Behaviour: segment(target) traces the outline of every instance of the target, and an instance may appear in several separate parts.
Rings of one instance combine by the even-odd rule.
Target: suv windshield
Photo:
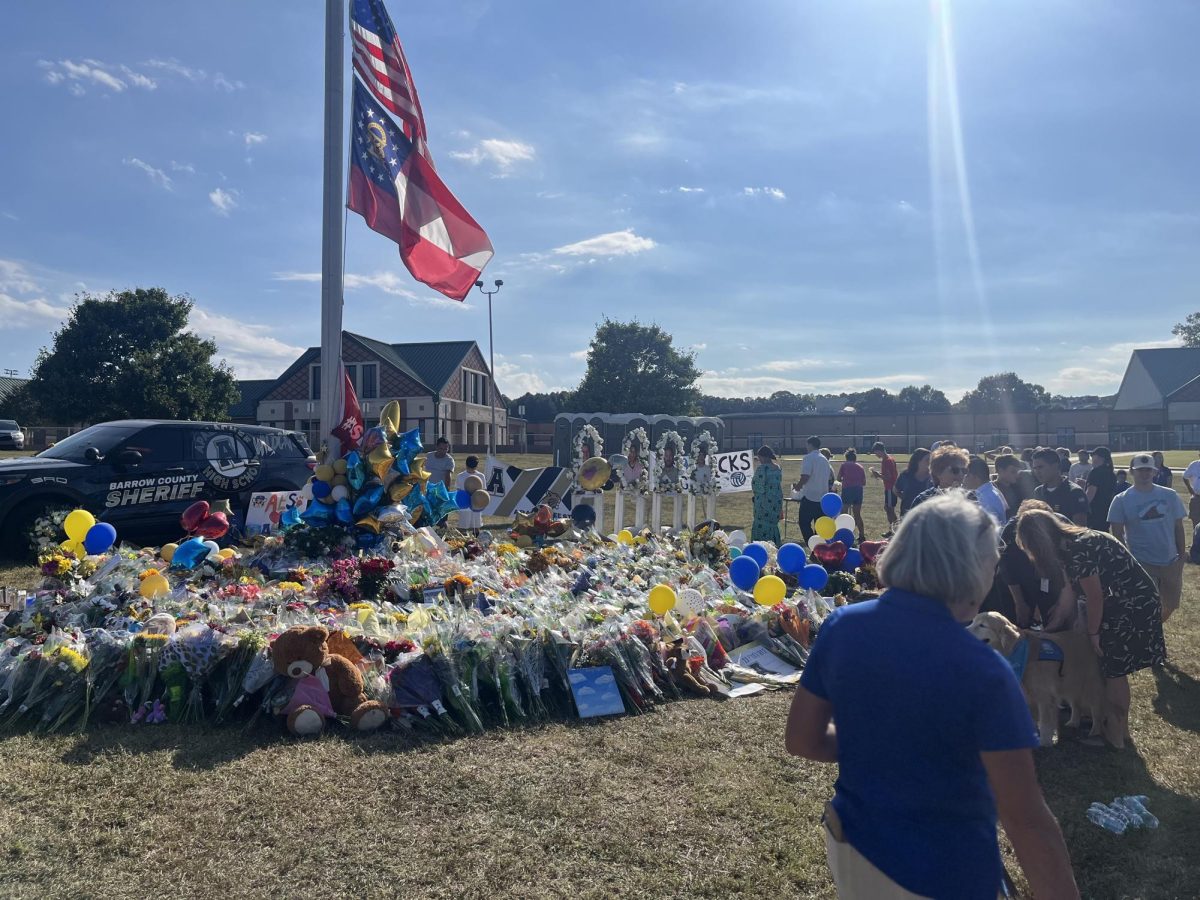
[[[140,430],[139,426],[123,425],[97,425],[85,429],[60,441],[50,448],[36,455],[42,458],[58,459],[81,462],[86,461],[85,454],[89,447],[94,447],[101,455],[105,455],[122,441]]]
[[[7,431],[15,431],[19,430],[17,422],[13,420],[0,420],[0,432]]]

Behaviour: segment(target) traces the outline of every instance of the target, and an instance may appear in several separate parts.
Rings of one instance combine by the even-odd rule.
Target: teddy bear
[[[351,726],[358,731],[372,731],[380,727],[388,716],[386,707],[377,701],[368,700],[363,689],[363,679],[357,668],[345,657],[328,651],[328,630],[321,626],[295,626],[279,635],[271,645],[270,655],[275,672],[296,680],[292,699],[284,710],[289,731],[300,736],[318,735],[323,731],[326,720],[340,715],[349,717]]]
[[[711,688],[697,678],[686,652],[683,640],[676,640],[664,646],[663,654],[666,667],[676,688],[688,691],[699,696],[709,696],[712,692]]]

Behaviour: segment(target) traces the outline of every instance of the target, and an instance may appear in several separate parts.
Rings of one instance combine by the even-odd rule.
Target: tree
[[[881,388],[872,388],[866,391],[843,395],[845,406],[852,407],[858,414],[890,414],[896,410],[896,398],[885,389]]]
[[[927,384],[920,387],[910,385],[902,388],[897,397],[897,410],[906,413],[945,412],[951,410],[951,403],[942,391],[933,388]]]
[[[1185,347],[1200,347],[1200,312],[1188,314],[1184,322],[1176,324],[1172,329],[1172,334],[1181,338]]]
[[[1012,372],[981,377],[976,389],[965,394],[956,406],[961,410],[974,413],[1021,411],[1032,411],[1048,405],[1050,401],[1049,393],[1040,385],[1026,382]]]
[[[565,391],[538,393],[529,392],[508,403],[509,415],[522,418],[531,423],[552,423],[558,413],[570,411],[572,392]],[[519,411],[522,405],[525,409],[523,417]]]
[[[626,323],[605,318],[598,326],[589,348],[586,373],[572,400],[577,411],[591,412],[687,415],[696,411],[700,394],[694,386],[700,375],[692,352],[680,352],[673,347],[671,335],[656,325],[644,325],[636,320]]]
[[[53,346],[39,351],[27,392],[41,419],[59,424],[87,423],[124,418],[149,418],[223,420],[238,396],[233,374],[224,362],[213,365],[216,343],[185,331],[193,304],[186,296],[171,297],[162,288],[137,289],[98,296],[79,294],[66,322],[54,335]]]

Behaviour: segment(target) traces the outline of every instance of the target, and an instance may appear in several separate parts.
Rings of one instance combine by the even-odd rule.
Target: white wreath
[[[638,427],[626,433],[622,445],[622,453],[631,465],[635,460],[630,455],[633,442],[637,440],[639,451],[636,461],[641,465],[641,471],[631,484],[625,477],[625,472],[618,473],[622,487],[627,489],[632,488],[644,494],[649,492],[649,438],[644,428]]]
[[[655,480],[655,490],[659,492],[677,492],[680,487],[680,477],[688,466],[687,460],[683,457],[685,444],[683,437],[677,431],[667,430],[662,433],[656,445]],[[665,450],[669,445],[673,445],[675,453],[675,473],[674,478],[664,471]]]
[[[581,468],[585,461],[583,457],[583,446],[586,440],[591,440],[593,451],[593,456],[603,458],[603,440],[598,430],[592,424],[584,424],[576,434],[573,440],[573,449],[572,468],[577,479]]]
[[[711,457],[718,452],[718,445],[716,440],[709,431],[705,430],[695,437],[690,445],[687,472],[687,479],[690,493],[697,495],[718,495],[721,489],[720,478],[716,476],[712,469]],[[698,461],[707,443],[706,459],[707,477],[697,479]]]

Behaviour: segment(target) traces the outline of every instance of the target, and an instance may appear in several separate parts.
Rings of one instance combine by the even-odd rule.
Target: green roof
[[[405,343],[391,345],[394,352],[405,360],[419,375],[421,380],[435,391],[439,391],[445,386],[474,345],[472,340],[422,343]]]
[[[29,379],[6,376],[0,376],[0,400],[4,399],[12,392],[28,382]]]
[[[1165,398],[1200,374],[1200,348],[1172,347],[1164,348],[1135,349],[1134,354],[1142,363],[1161,396]]]

